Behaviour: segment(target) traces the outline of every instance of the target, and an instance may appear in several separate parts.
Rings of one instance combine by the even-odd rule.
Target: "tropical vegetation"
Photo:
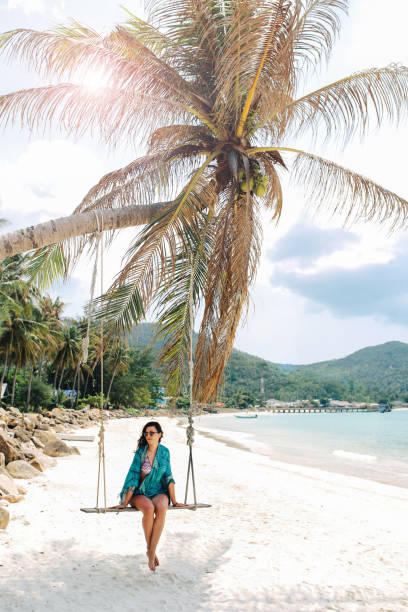
[[[107,336],[102,339],[100,335],[100,327],[91,326],[89,337],[88,356],[86,360],[83,351],[83,341],[87,333],[87,320],[62,317],[64,305],[59,298],[53,300],[49,295],[39,293],[27,279],[27,257],[17,255],[0,263],[0,362],[1,390],[6,384],[6,392],[2,399],[3,403],[17,406],[24,410],[44,408],[61,404],[67,407],[100,406],[101,376],[101,355],[103,355],[104,405],[129,407],[135,409],[154,407],[160,394],[159,380],[152,368],[152,357],[148,349],[128,349],[111,341]]]
[[[31,128],[56,124],[73,136],[96,132],[107,145],[126,144],[136,149],[142,141],[147,153],[104,177],[88,192],[71,217],[28,232],[21,231],[1,242],[2,252],[10,255],[39,245],[46,247],[35,255],[36,271],[45,281],[69,270],[84,249],[95,244],[98,231],[148,223],[128,246],[125,261],[99,309],[113,336],[120,337],[155,307],[159,323],[157,337],[165,342],[160,356],[169,386],[176,392],[187,379],[191,331],[195,314],[200,313],[200,326],[195,349],[194,398],[202,402],[217,395],[238,326],[247,311],[250,287],[256,276],[262,241],[261,214],[265,209],[276,223],[283,212],[282,176],[289,172],[291,181],[301,186],[311,206],[344,213],[350,219],[390,221],[394,227],[407,221],[408,201],[365,177],[320,156],[316,141],[328,138],[346,144],[352,136],[364,134],[370,125],[370,116],[379,125],[384,119],[399,120],[406,117],[408,93],[408,68],[395,65],[363,70],[307,93],[304,82],[330,55],[348,0],[151,0],[146,3],[147,22],[128,12],[127,21],[104,36],[76,22],[41,32],[22,28],[0,35],[0,51],[35,68],[49,80],[45,85],[0,96],[0,123],[19,122]],[[82,74],[103,73],[106,84],[96,92],[80,83]],[[74,346],[65,348],[57,367],[71,371],[75,362]],[[31,360],[30,352],[19,357],[16,348],[15,365]],[[310,136],[310,150],[299,147]],[[74,345],[76,341],[69,331],[65,341]]]

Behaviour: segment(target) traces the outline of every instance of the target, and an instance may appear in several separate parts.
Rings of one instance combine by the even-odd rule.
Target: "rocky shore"
[[[39,413],[21,413],[16,407],[0,408],[0,529],[6,529],[10,519],[9,505],[22,501],[27,492],[20,484],[20,480],[36,478],[47,469],[57,464],[57,458],[80,453],[77,447],[69,445],[61,439],[61,435],[76,429],[83,429],[96,424],[100,417],[100,410],[93,408],[85,408],[80,410],[55,408],[50,411]],[[130,418],[129,412],[119,409],[112,411],[103,411],[103,419],[120,418]]]

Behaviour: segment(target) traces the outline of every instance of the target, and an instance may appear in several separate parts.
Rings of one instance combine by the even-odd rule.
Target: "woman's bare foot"
[[[155,565],[156,567],[160,565],[159,560],[156,554],[154,557]],[[147,550],[146,554],[149,559],[149,551]]]
[[[156,556],[157,555],[148,553],[148,566],[150,570],[154,572],[156,569]]]

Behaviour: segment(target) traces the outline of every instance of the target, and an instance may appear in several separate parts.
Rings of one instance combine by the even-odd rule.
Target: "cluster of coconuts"
[[[265,195],[267,189],[268,181],[268,177],[262,173],[258,165],[251,164],[250,168],[249,187],[250,193],[261,197]],[[247,193],[247,184],[245,170],[241,168],[238,172],[239,188],[242,193]]]

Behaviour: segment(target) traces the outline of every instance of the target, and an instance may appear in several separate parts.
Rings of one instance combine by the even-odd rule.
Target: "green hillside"
[[[370,396],[381,397],[396,399],[408,397],[408,344],[396,341],[362,349],[344,358],[322,362],[304,366],[299,366],[296,371],[304,376],[310,376],[321,381],[353,382],[356,388],[360,387],[367,390]]]
[[[408,344],[395,341],[376,346],[364,348],[344,358],[307,365],[276,364],[241,351],[233,349],[226,368],[224,386],[220,393],[220,399],[227,399],[242,391],[254,395],[257,401],[263,399],[261,392],[261,382],[263,378],[264,397],[288,400],[311,398],[329,398],[362,401],[403,400],[408,397]],[[131,344],[136,347],[151,346],[153,355],[157,355],[161,343],[152,344],[154,324],[145,322],[132,332]]]

